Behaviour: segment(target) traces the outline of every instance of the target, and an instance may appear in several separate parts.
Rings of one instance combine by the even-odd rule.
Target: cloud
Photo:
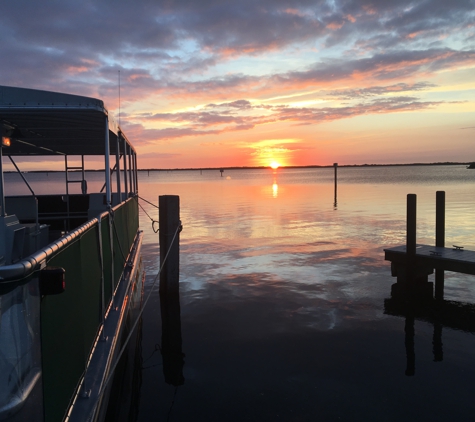
[[[413,84],[404,83],[400,83],[388,86],[375,86],[357,89],[335,90],[327,92],[327,95],[341,99],[367,98],[368,97],[386,94],[390,94],[410,91],[419,91],[438,86],[436,84],[424,82],[411,83]]]
[[[473,1],[467,0],[450,1],[438,0],[415,2],[408,0],[392,1],[346,0],[332,2],[265,0],[258,2],[247,0],[240,2],[195,1],[189,0],[156,2],[149,0],[134,2],[93,1],[89,0],[78,2],[73,0],[32,2],[27,0],[3,3],[0,17],[1,57],[9,57],[0,64],[3,83],[24,85],[26,81],[42,87],[57,85],[65,88],[89,86],[92,79],[101,87],[106,76],[105,87],[109,85],[108,79],[115,79],[116,72],[109,78],[106,73],[109,67],[134,70],[145,75],[154,83],[144,82],[156,91],[182,83],[184,77],[202,75],[219,64],[243,56],[251,56],[301,46],[329,49],[336,47],[356,51],[354,56],[366,51],[377,60],[382,53],[387,57],[394,51],[449,49],[446,39],[458,40],[459,52],[471,49],[475,14]],[[206,84],[190,84],[191,89],[206,89]],[[217,86],[220,79],[207,76],[212,86]],[[223,79],[227,86],[233,81],[231,76]]]
[[[426,110],[448,102],[438,101],[421,101],[417,97],[407,96],[393,96],[391,97],[373,98],[355,103],[350,105],[334,107],[294,107],[283,104],[263,108],[259,105],[254,106],[247,100],[239,100],[239,103],[247,105],[237,114],[230,116],[227,108],[232,107],[235,102],[229,103],[213,104],[213,108],[222,109],[223,114],[207,112],[209,105],[198,111],[175,113],[165,113],[148,116],[136,116],[132,118],[146,122],[152,120],[166,122],[180,123],[180,127],[168,127],[161,129],[146,129],[142,124],[130,125],[130,131],[132,135],[148,142],[192,136],[217,135],[228,132],[251,129],[259,125],[281,122],[289,122],[295,124],[316,124],[364,115]],[[369,92],[392,92],[390,87],[374,87],[374,91],[369,88]],[[141,132],[137,134],[137,126]],[[424,84],[420,86],[422,90]]]
[[[181,156],[183,154],[175,153],[166,153],[152,152],[150,153],[141,153],[140,155],[140,159],[146,159],[150,158],[157,159],[171,159],[176,158]]]
[[[163,81],[156,82],[156,92],[171,98],[194,98],[198,101],[205,101],[211,98],[223,99],[251,94],[256,97],[271,95],[277,91],[282,93],[308,89],[328,89],[343,83],[359,87],[352,94],[370,95],[365,86],[374,82],[383,82],[398,81],[390,88],[394,90],[409,90],[418,91],[435,86],[427,82],[398,82],[402,79],[407,79],[417,77],[428,77],[438,72],[465,66],[471,66],[475,61],[475,50],[463,51],[457,51],[450,49],[435,49],[421,51],[399,51],[377,54],[368,58],[344,59],[330,59],[318,62],[306,69],[268,75],[258,76],[234,74],[194,81],[168,81],[166,90]],[[236,104],[236,108],[245,106],[245,104]]]
[[[201,137],[251,129],[264,124],[287,122],[297,125],[314,124],[362,115],[423,110],[441,105],[443,100],[423,101],[414,94],[435,87],[430,78],[440,72],[475,67],[474,35],[475,8],[473,0],[384,0],[348,0],[326,1],[302,0],[244,0],[238,2],[179,0],[123,2],[83,0],[43,1],[17,0],[3,4],[0,16],[0,84],[54,90],[102,98],[112,111],[119,108],[118,89],[120,70],[122,124],[128,136],[143,144],[193,136]],[[298,107],[290,101],[293,96],[306,96],[312,100],[333,101],[329,107]]]

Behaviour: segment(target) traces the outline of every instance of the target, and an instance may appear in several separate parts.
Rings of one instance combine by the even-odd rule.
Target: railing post
[[[436,247],[445,247],[445,191],[437,191],[436,194]],[[444,295],[444,270],[440,269],[435,269],[435,298],[442,300]]]
[[[161,268],[160,279],[160,293],[178,293],[179,289],[179,233],[181,229],[179,202],[179,196],[173,195],[159,196],[159,232],[160,254],[160,264]]]

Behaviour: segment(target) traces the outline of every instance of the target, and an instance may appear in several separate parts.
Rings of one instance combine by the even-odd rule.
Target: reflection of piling
[[[178,292],[179,286],[179,229],[177,233],[177,228],[181,227],[179,205],[179,196],[173,195],[159,196],[159,231],[160,253],[160,264],[162,268],[160,275],[160,292]]]
[[[184,355],[182,351],[181,321],[179,296],[179,292],[165,293],[160,291],[160,298],[162,325],[162,341],[161,350],[163,362],[163,373],[165,378],[165,382],[174,386],[179,386],[184,384],[183,368],[184,364]]]
[[[414,328],[415,320],[413,315],[407,315],[405,322],[405,343],[407,364],[405,374],[407,376],[413,376],[415,373],[415,353],[414,344],[415,330]]]
[[[337,207],[337,173],[338,163],[335,163],[333,164],[334,168],[334,207]]]
[[[436,247],[445,247],[445,191],[437,191],[436,194]],[[439,300],[443,299],[444,291],[444,269],[435,269],[435,298]]]
[[[443,361],[443,353],[442,332],[442,325],[440,322],[436,322],[435,324],[434,322],[433,341],[433,352],[434,360],[435,362],[439,362]]]

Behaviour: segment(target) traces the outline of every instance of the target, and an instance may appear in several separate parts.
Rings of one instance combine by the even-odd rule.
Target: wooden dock
[[[428,282],[428,275],[435,273],[435,299],[443,299],[444,293],[444,272],[447,271],[475,275],[475,251],[465,250],[462,246],[454,245],[450,247],[445,247],[445,192],[439,190],[436,194],[436,227],[435,246],[416,244],[416,194],[407,194],[407,219],[406,244],[390,248],[384,249],[385,259],[391,262],[391,275],[397,278],[397,283],[392,286],[392,296],[398,296],[403,295],[416,296],[427,299],[433,299],[433,283]]]
[[[451,248],[426,245],[416,245],[416,251],[413,260],[413,264],[417,267],[430,268],[433,270],[442,270],[475,275],[475,251],[466,250],[454,247]],[[391,261],[395,265],[406,265],[408,258],[405,245],[384,249],[385,255],[385,260]]]

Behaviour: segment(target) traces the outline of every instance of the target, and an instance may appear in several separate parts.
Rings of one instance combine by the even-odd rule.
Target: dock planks
[[[440,247],[416,244],[415,264],[419,266],[430,267],[436,269],[475,275],[475,251],[460,249],[453,247]],[[385,260],[390,261],[396,264],[405,264],[407,260],[406,244],[405,245],[384,249],[385,255]]]

